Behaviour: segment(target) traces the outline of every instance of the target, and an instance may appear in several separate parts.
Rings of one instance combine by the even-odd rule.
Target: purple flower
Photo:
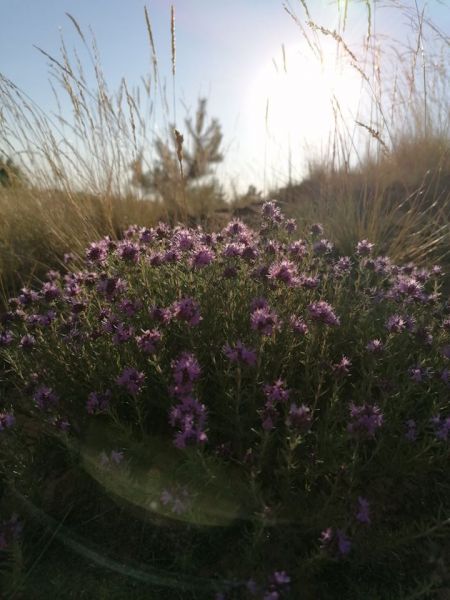
[[[358,256],[365,257],[369,256],[371,254],[374,247],[374,244],[370,242],[366,239],[362,240],[357,243],[356,252]]]
[[[198,249],[193,253],[191,260],[191,266],[194,268],[200,268],[208,265],[212,263],[215,256],[213,251],[209,248],[205,246]]]
[[[136,263],[139,259],[140,251],[139,245],[137,243],[131,242],[127,240],[123,240],[117,247],[117,253],[119,257],[123,260],[128,262],[132,262]]]
[[[175,263],[179,261],[181,257],[180,253],[177,249],[173,248],[168,249],[163,255],[162,259],[164,263]]]
[[[278,316],[267,308],[258,308],[253,311],[250,318],[251,324],[251,328],[257,331],[263,335],[271,336],[274,330],[279,327],[279,322]]]
[[[288,585],[290,583],[291,579],[287,574],[285,571],[275,571],[272,576],[272,579],[275,584],[280,586],[284,585]]]
[[[156,267],[161,266],[164,262],[164,258],[162,254],[158,252],[154,252],[148,257],[148,261],[151,266]]]
[[[261,211],[263,218],[272,224],[278,224],[283,221],[283,217],[280,210],[276,205],[275,201],[267,201],[263,203]]]
[[[142,304],[139,300],[134,300],[129,298],[125,298],[120,302],[118,306],[120,313],[127,317],[133,317],[138,311],[141,308]]]
[[[353,435],[368,438],[374,438],[376,431],[383,425],[383,416],[379,407],[375,405],[371,405],[366,403],[360,406],[350,403],[350,413],[351,421],[347,427],[347,431]]]
[[[122,371],[121,375],[117,377],[116,381],[119,386],[123,387],[132,395],[136,395],[140,392],[142,388],[144,383],[145,377],[144,373],[138,372],[135,368],[131,367],[127,367]]]
[[[150,308],[149,313],[151,318],[163,324],[167,324],[171,321],[172,317],[172,313],[170,308],[164,308],[155,306],[155,307]]]
[[[142,335],[136,337],[136,341],[138,346],[140,350],[147,354],[154,354],[158,348],[162,335],[158,330],[154,329],[152,330],[147,330],[143,331]]]
[[[430,377],[431,373],[430,369],[417,365],[418,366],[414,366],[409,369],[409,373],[411,380],[417,383],[421,383],[422,382]]]
[[[450,430],[450,417],[445,418],[445,417],[436,416],[431,419],[431,424],[433,425],[436,438],[440,440],[447,441]]]
[[[263,392],[266,397],[269,401],[273,403],[280,402],[286,402],[289,397],[289,390],[285,389],[286,383],[282,380],[278,379],[272,385],[266,384],[263,388]]]
[[[117,345],[123,343],[127,342],[134,334],[134,330],[132,326],[127,325],[123,323],[118,323],[114,328],[113,343]]]
[[[198,303],[191,298],[183,298],[178,301],[174,302],[172,306],[172,313],[174,317],[180,320],[186,321],[190,326],[198,325],[202,318],[200,315],[200,309]]]
[[[382,352],[384,348],[382,343],[381,340],[377,339],[372,339],[374,340],[371,340],[367,343],[366,348],[369,352],[376,354],[378,354]]]
[[[222,253],[223,256],[229,258],[240,257],[244,249],[244,245],[239,243],[233,242],[231,242],[226,245]]]
[[[290,323],[294,332],[302,336],[307,334],[309,330],[307,325],[305,321],[301,318],[294,315],[292,315],[290,319]]]
[[[59,398],[55,392],[50,388],[46,386],[41,386],[34,392],[33,399],[39,409],[43,410],[47,410],[56,406],[59,402]]]
[[[337,534],[338,548],[340,554],[342,555],[346,555],[350,552],[351,548],[351,542],[342,530],[338,529],[336,533]]]
[[[36,292],[27,288],[22,288],[20,293],[18,297],[19,303],[23,306],[28,306],[35,302],[39,299],[39,294]]]
[[[253,299],[250,305],[250,311],[252,312],[256,310],[257,309],[263,309],[268,308],[268,303],[266,299],[262,297],[258,297]]]
[[[373,261],[373,270],[378,274],[383,275],[387,275],[391,273],[393,269],[393,266],[390,259],[388,257],[380,256]],[[368,267],[368,262],[367,265]]]
[[[36,340],[33,335],[29,334],[25,334],[21,339],[19,344],[22,349],[26,351],[28,351],[32,349],[36,344]]]
[[[195,238],[193,232],[188,229],[183,228],[176,231],[174,234],[172,242],[179,250],[184,251],[188,251],[194,248]]]
[[[205,430],[206,418],[207,414],[206,407],[195,399],[188,396],[184,396],[178,405],[174,406],[170,411],[169,422],[172,427],[177,427],[178,430],[173,441],[176,448],[183,449],[191,442],[200,444],[204,444],[207,440],[207,436]]]
[[[231,362],[241,362],[250,366],[254,366],[256,363],[256,353],[252,350],[244,346],[241,341],[237,341],[234,346],[229,346],[228,344],[223,347],[223,352]]]
[[[350,372],[351,362],[349,358],[343,355],[340,361],[340,362],[333,365],[333,371],[334,375],[339,376],[345,376],[349,374]]]
[[[97,285],[97,290],[104,295],[110,300],[114,298],[125,290],[127,286],[126,283],[119,278],[113,277],[109,277],[105,276],[100,278],[100,280]]]
[[[412,331],[414,327],[414,321],[412,317],[407,316],[403,316],[395,314],[390,317],[386,323],[387,330],[391,333],[400,333],[406,331]]]
[[[181,397],[189,395],[193,388],[193,383],[200,377],[201,369],[196,357],[192,354],[184,351],[177,359],[172,361],[171,365],[174,383],[170,390],[172,395]]]
[[[238,219],[234,219],[228,223],[228,225],[224,228],[223,232],[227,237],[231,237],[235,236],[240,235],[247,232],[248,230],[247,226],[243,222]]]
[[[302,287],[306,289],[315,289],[319,286],[320,280],[319,276],[311,276],[301,275],[298,280],[298,284]]]
[[[267,240],[264,246],[264,249],[266,253],[275,255],[276,254],[281,253],[282,249],[282,245],[279,241],[273,240]]]
[[[335,554],[343,556],[347,555],[351,549],[351,542],[342,530],[338,529],[335,532],[332,528],[328,528],[322,532],[320,538],[320,543],[321,547]]]
[[[106,243],[103,239],[99,242],[92,242],[87,249],[85,254],[86,260],[90,263],[104,263],[107,257],[108,248]]]
[[[307,253],[307,248],[305,240],[296,240],[289,245],[287,249],[289,254],[292,258],[299,259],[303,258]]]
[[[283,261],[272,264],[269,268],[268,278],[274,280],[278,280],[283,282],[289,286],[293,284],[297,280],[298,276],[296,267],[293,263],[289,261],[283,260]]]
[[[312,235],[317,236],[323,235],[324,231],[322,224],[318,223],[316,223],[311,226],[310,231]]]
[[[370,517],[369,504],[368,500],[363,497],[358,497],[358,507],[356,515],[356,519],[360,522],[366,524],[370,524],[371,520]]]
[[[309,429],[312,421],[312,414],[310,408],[303,404],[299,406],[292,402],[286,421],[286,425],[300,431],[305,431]]]
[[[139,238],[139,242],[143,244],[149,244],[156,238],[156,234],[154,230],[151,228],[150,229],[146,228],[142,228],[140,232]]]
[[[399,276],[391,289],[390,294],[394,299],[399,299],[403,298],[411,300],[420,300],[424,299],[423,284],[413,277]]]
[[[296,231],[297,227],[297,223],[295,219],[291,218],[292,219],[287,219],[284,224],[284,227],[286,231],[290,234]]]
[[[111,390],[107,390],[103,393],[91,392],[88,397],[86,404],[86,409],[89,414],[98,414],[106,412],[108,410],[111,398]]]
[[[5,347],[11,344],[14,338],[12,332],[9,330],[4,330],[0,332],[0,347]]]
[[[45,282],[41,289],[41,292],[44,298],[48,302],[58,299],[61,295],[61,291],[58,286],[51,282]]]
[[[325,239],[320,239],[322,240],[316,241],[313,245],[313,252],[317,255],[324,255],[330,253],[333,249],[333,245],[329,240]]]
[[[340,325],[340,320],[336,315],[331,305],[324,301],[320,301],[312,303],[307,307],[313,320],[324,323],[331,326],[335,326]]]
[[[350,273],[352,265],[349,256],[342,256],[333,266],[333,274],[339,278]]]
[[[4,412],[0,413],[0,432],[5,430],[14,426],[16,420],[14,415],[11,413]]]

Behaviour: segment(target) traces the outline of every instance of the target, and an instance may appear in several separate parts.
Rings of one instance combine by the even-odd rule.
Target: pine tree
[[[186,138],[182,150],[182,167],[183,179],[180,170],[180,162],[176,152],[177,142],[175,126],[170,125],[171,137],[169,143],[158,137],[155,142],[156,158],[149,172],[144,172],[142,155],[131,165],[132,171],[132,183],[139,188],[146,194],[153,194],[162,199],[169,211],[175,211],[180,204],[179,200],[182,193],[197,197],[202,189],[211,196],[220,195],[216,182],[207,181],[203,179],[213,174],[213,166],[224,160],[220,148],[223,137],[220,123],[213,117],[207,126],[207,100],[202,97],[199,101],[194,122],[191,118],[185,118]]]

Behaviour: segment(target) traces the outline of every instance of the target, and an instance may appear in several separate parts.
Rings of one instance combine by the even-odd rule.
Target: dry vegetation
[[[150,16],[144,11],[150,49],[152,71],[139,89],[130,90],[124,78],[117,92],[110,90],[104,76],[95,39],[88,39],[74,18],[68,15],[80,39],[80,54],[68,52],[62,39],[60,57],[56,58],[39,49],[49,64],[58,112],[44,111],[11,81],[0,75],[1,131],[5,156],[12,157],[28,182],[0,188],[0,278],[2,289],[11,293],[32,276],[40,277],[46,269],[60,263],[65,252],[82,252],[88,241],[106,234],[114,236],[131,222],[147,226],[162,218],[173,222],[179,219],[217,226],[236,208],[241,216],[252,215],[241,206],[252,201],[251,194],[227,205],[219,184],[212,178],[206,183],[191,185],[182,170],[183,161],[172,160],[177,148],[170,132],[168,101],[163,90]],[[410,23],[412,40],[407,48],[395,40],[380,40],[373,31],[373,9],[368,1],[366,41],[361,48],[350,48],[346,41],[349,2],[339,3],[340,16],[338,29],[332,32],[313,20],[313,6],[301,1],[298,10],[285,7],[314,56],[320,59],[323,39],[334,39],[338,60],[349,62],[361,78],[361,111],[353,124],[343,120],[340,104],[335,100],[335,126],[326,155],[311,158],[309,176],[302,182],[272,191],[271,196],[287,202],[286,212],[303,222],[320,221],[345,252],[359,239],[368,238],[377,243],[379,250],[400,261],[414,260],[420,263],[448,259],[449,237],[449,210],[450,145],[446,63],[450,42],[447,33],[439,29],[415,3],[392,2],[392,6]],[[173,154],[163,164],[168,177],[149,195],[135,182],[153,168],[158,159],[158,142]],[[170,22],[173,108],[175,112],[176,71],[175,13],[172,9]],[[155,120],[162,119],[168,131],[167,141],[154,138]],[[61,108],[69,101],[71,116]],[[157,142],[149,148],[149,139]]]

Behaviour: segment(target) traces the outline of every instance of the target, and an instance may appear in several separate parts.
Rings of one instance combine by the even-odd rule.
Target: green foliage
[[[234,220],[215,235],[181,227],[129,228],[119,243],[106,239],[88,246],[84,271],[67,271],[64,279],[54,274],[35,295],[27,289],[14,302],[2,339],[6,381],[16,401],[4,405],[5,414],[14,413],[17,423],[1,432],[12,448],[3,466],[4,478],[27,500],[23,506],[33,520],[38,513],[55,522],[55,537],[72,550],[120,574],[122,566],[138,581],[152,572],[161,578],[153,586],[169,589],[207,598],[217,589],[228,590],[227,598],[245,598],[244,583],[253,577],[262,591],[279,587],[282,598],[342,598],[389,597],[420,593],[445,584],[445,578],[427,558],[443,556],[449,525],[450,482],[446,466],[449,431],[448,377],[449,307],[439,296],[439,271],[392,264],[383,257],[371,256],[371,245],[363,241],[346,259],[339,256],[317,227],[298,241],[292,232],[295,224],[285,219],[273,203],[265,203],[259,234]],[[291,576],[291,590],[270,578],[284,570]],[[369,503],[369,515],[361,514],[361,499]],[[188,353],[190,367],[179,366],[184,353]],[[238,341],[247,349],[236,355]],[[378,338],[378,349],[369,344]]]
[[[10,158],[4,159],[0,157],[0,186],[5,187],[17,186],[23,184],[25,181],[24,175],[18,166],[16,166]]]

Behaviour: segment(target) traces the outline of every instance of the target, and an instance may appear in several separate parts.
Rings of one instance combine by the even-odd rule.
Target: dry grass
[[[289,202],[289,213],[305,222],[318,221],[323,223],[329,236],[337,241],[343,251],[349,252],[358,239],[368,238],[377,243],[379,252],[389,253],[397,261],[413,260],[423,263],[438,260],[450,261],[450,99],[448,95],[449,74],[447,68],[450,45],[450,37],[428,18],[425,8],[421,9],[416,2],[392,1],[386,4],[410,25],[410,45],[375,34],[373,24],[378,8],[367,1],[367,26],[365,42],[361,48],[349,43],[346,28],[352,8],[349,2],[338,3],[339,17],[337,30],[328,30],[313,19],[314,4],[301,1],[302,15],[285,6],[311,51],[312,59],[322,60],[324,37],[334,40],[337,59],[350,65],[360,77],[361,102],[353,124],[345,118],[338,98],[332,99],[336,125],[324,154],[310,161],[309,175],[301,184],[274,191],[273,195]]]
[[[213,184],[186,188],[182,171],[173,173],[171,189],[144,201],[142,192],[133,183],[132,164],[144,173],[156,158],[148,141],[155,139],[153,127],[157,119],[165,122],[169,141],[169,108],[159,73],[158,58],[148,9],[143,10],[149,42],[151,75],[143,79],[140,87],[132,90],[124,79],[116,91],[110,91],[104,76],[96,43],[84,34],[74,17],[68,15],[80,40],[82,56],[68,52],[62,39],[59,59],[40,50],[49,63],[57,109],[55,113],[44,112],[21,90],[0,74],[0,131],[4,153],[14,158],[30,184],[0,189],[0,279],[2,288],[11,292],[22,282],[58,264],[66,251],[82,252],[88,241],[106,234],[115,236],[132,221],[147,226],[160,219],[183,220],[215,226],[226,219],[231,208]],[[367,237],[377,243],[380,250],[401,261],[413,259],[423,263],[449,257],[450,134],[447,61],[450,39],[416,4],[390,0],[400,17],[410,20],[412,31],[410,48],[394,43],[381,46],[372,26],[376,10],[368,1],[365,45],[354,48],[346,38],[351,6],[347,1],[338,4],[339,17],[337,30],[331,30],[314,21],[314,3],[300,2],[301,15],[285,6],[315,58],[320,61],[324,37],[335,42],[338,60],[348,62],[361,78],[362,91],[361,108],[353,124],[345,120],[339,102],[334,98],[335,127],[326,153],[310,164],[310,174],[302,184],[274,191],[274,195],[290,202],[286,210],[303,222],[320,221],[345,252],[359,239]],[[175,121],[176,71],[175,10],[172,6],[170,16],[171,59],[173,86],[173,117]],[[245,218],[245,204],[253,202],[249,195],[233,203]],[[440,54],[427,52],[432,40],[440,43]],[[69,101],[73,117],[62,112],[63,100]],[[180,156],[182,145],[173,146]]]

